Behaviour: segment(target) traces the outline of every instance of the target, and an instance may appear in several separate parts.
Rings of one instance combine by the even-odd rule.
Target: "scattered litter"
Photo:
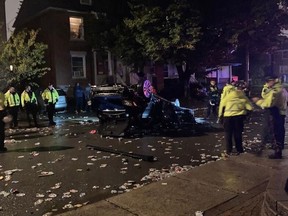
[[[79,191],[75,189],[71,189],[70,192],[73,193],[77,193]]]
[[[203,212],[201,211],[196,211],[195,214],[195,216],[203,216]]]
[[[48,195],[49,198],[53,198],[57,197],[57,194],[53,193],[52,193]]]
[[[4,195],[2,196],[6,197],[10,195],[10,193],[5,191],[1,191],[0,194],[0,195]]]
[[[98,132],[96,130],[92,130],[88,133],[92,134],[96,134]]]
[[[52,187],[51,188],[52,190],[59,189],[60,188],[62,183],[60,182],[58,183],[57,183]]]
[[[36,196],[36,198],[42,198],[46,196],[43,194],[37,193]]]
[[[45,201],[42,199],[38,199],[35,203],[34,201],[34,206],[36,206],[41,204]]]
[[[43,171],[42,173],[41,171],[41,175],[38,176],[40,177],[44,177],[53,175],[55,174],[51,171],[47,172]]]
[[[17,193],[16,196],[18,197],[22,197],[26,195],[25,193]]]
[[[39,152],[34,151],[29,154],[35,157],[39,155]]]
[[[87,193],[82,193],[78,196],[80,197],[84,197],[86,194]]]
[[[42,215],[43,216],[52,216],[53,214],[53,212],[48,212]]]

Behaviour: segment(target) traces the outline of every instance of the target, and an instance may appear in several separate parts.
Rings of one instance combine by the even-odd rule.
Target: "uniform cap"
[[[277,76],[273,75],[268,75],[270,76],[266,76],[265,79],[266,82],[271,81],[273,81],[277,79]]]
[[[243,81],[239,81],[235,83],[235,87],[239,88],[240,89],[244,89],[245,87],[245,83]]]

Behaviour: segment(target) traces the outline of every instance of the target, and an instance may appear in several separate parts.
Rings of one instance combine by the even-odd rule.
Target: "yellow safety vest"
[[[5,96],[1,91],[0,94],[0,111],[4,110],[5,108],[5,104],[4,106],[5,100]]]
[[[59,96],[57,90],[55,89],[50,90],[48,87],[47,90],[46,88],[42,94],[42,97],[44,101],[46,100],[49,102],[47,103],[51,103],[55,104],[58,100]]]
[[[224,96],[227,96],[230,92],[235,90],[235,87],[233,85],[229,84],[228,84],[223,88],[221,96],[221,100],[222,100],[226,97]]]
[[[4,105],[7,107],[12,107],[19,106],[20,104],[20,98],[18,94],[18,93],[15,92],[14,94],[10,93],[9,89],[5,94],[5,100]]]
[[[253,108],[252,104],[246,96],[243,91],[237,90],[231,92],[227,95],[225,97],[223,100],[221,100],[219,107],[219,112],[218,116],[221,117],[221,116],[228,117],[234,116],[245,115],[247,114],[247,110],[251,111]],[[224,109],[224,114],[223,111],[223,107]]]
[[[286,90],[282,87],[281,83],[275,83],[273,87],[269,91],[263,98],[256,102],[256,104],[262,108],[265,108],[278,107],[281,115],[286,115],[287,106],[288,94]]]
[[[31,99],[29,93],[25,90],[24,90],[21,95],[21,104],[23,108],[27,102],[28,103],[37,104],[37,100],[34,92],[32,92],[31,97]]]

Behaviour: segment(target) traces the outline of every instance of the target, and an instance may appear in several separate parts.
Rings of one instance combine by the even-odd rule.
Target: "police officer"
[[[31,86],[29,85],[28,84],[23,92],[22,91],[21,98],[21,104],[23,108],[25,108],[27,116],[28,124],[29,122],[29,127],[31,127],[31,121],[30,114],[32,115],[35,127],[38,127],[37,118],[38,105],[37,100],[35,94],[31,89]]]
[[[273,131],[273,118],[272,116],[269,108],[264,108],[263,111],[263,126],[261,136],[262,143],[262,147],[263,147],[268,143],[272,143],[274,139],[273,136],[274,132]],[[261,97],[264,99],[268,97],[269,97],[269,92],[273,90],[273,86],[275,81],[275,77],[269,76],[268,76],[265,78],[266,82],[263,86],[261,93]]]
[[[48,85],[48,86],[41,95],[46,106],[49,122],[49,126],[51,126],[56,125],[56,124],[53,119],[53,116],[55,112],[55,105],[58,100],[59,96],[57,91],[50,82]]]
[[[11,125],[9,126],[16,128],[18,127],[18,114],[20,103],[20,98],[18,94],[13,86],[11,86],[7,92],[5,94],[5,100],[4,104],[7,108],[9,114],[12,116],[13,120]]]
[[[5,133],[5,124],[3,120],[6,115],[5,107],[4,103],[5,101],[5,97],[3,93],[1,91],[0,94],[0,152],[6,152],[8,148],[4,147]]]
[[[235,90],[235,83],[236,83],[233,79],[230,83],[230,81],[227,82],[222,91],[221,98],[221,100],[232,91]]]
[[[218,117],[221,118],[223,117],[223,122],[225,134],[226,150],[226,155],[231,155],[233,146],[233,138],[234,138],[237,154],[243,153],[242,138],[242,134],[244,127],[244,121],[246,114],[247,116],[247,111],[252,111],[253,107],[251,103],[243,91],[244,87],[242,83],[237,83],[235,89],[226,95],[220,103],[219,108],[219,112]]]
[[[210,80],[210,86],[208,88],[208,96],[209,100],[207,106],[207,113],[206,118],[209,118],[211,113],[211,109],[215,116],[217,116],[217,112],[216,109],[219,104],[219,93],[217,85],[215,80]]]
[[[268,108],[272,117],[273,129],[275,141],[275,150],[273,154],[269,155],[270,160],[271,159],[281,159],[282,157],[282,150],[284,149],[285,131],[285,121],[287,106],[287,102],[288,94],[286,90],[282,86],[280,82],[276,77],[272,77],[270,81],[271,86],[272,86],[265,97],[261,99],[257,98],[253,98],[253,101],[257,103],[256,104],[262,108]]]

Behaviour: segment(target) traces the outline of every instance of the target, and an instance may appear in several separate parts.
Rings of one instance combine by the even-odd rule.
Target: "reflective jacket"
[[[20,98],[18,94],[17,92],[16,94],[16,92],[12,94],[13,93],[10,93],[9,89],[5,94],[5,100],[4,105],[7,107],[12,107],[19,106],[20,104]]]
[[[30,94],[25,90],[24,90],[21,95],[21,103],[22,107],[25,107],[25,104],[29,103],[32,104],[37,104],[37,100],[34,92],[30,92]],[[30,96],[31,94],[31,98]]]
[[[224,97],[230,93],[230,92],[235,90],[235,87],[233,85],[229,84],[228,84],[223,88],[221,96],[221,100],[223,100]]]
[[[58,100],[59,96],[57,90],[53,88],[51,91],[49,88],[46,88],[42,94],[42,97],[45,103],[48,102],[46,103],[51,103],[56,104],[56,103]]]
[[[237,90],[230,92],[228,95],[227,94],[223,100],[221,100],[219,107],[219,115],[217,116],[222,117],[220,116],[229,117],[234,116],[245,115],[247,114],[247,110],[251,111],[253,108],[252,104],[246,96],[243,91]],[[223,107],[224,109],[224,114],[223,111]]]
[[[5,103],[5,96],[1,91],[0,93],[0,111],[4,110],[5,108],[4,101]]]
[[[275,83],[274,85],[268,93],[263,98],[256,102],[256,104],[262,108],[269,108],[276,107],[279,109],[280,115],[286,115],[287,106],[288,94],[285,88],[282,87],[281,83]]]
[[[267,97],[269,94],[269,93],[272,89],[273,88],[269,88],[267,84],[264,84],[262,89],[261,96],[263,98]]]

